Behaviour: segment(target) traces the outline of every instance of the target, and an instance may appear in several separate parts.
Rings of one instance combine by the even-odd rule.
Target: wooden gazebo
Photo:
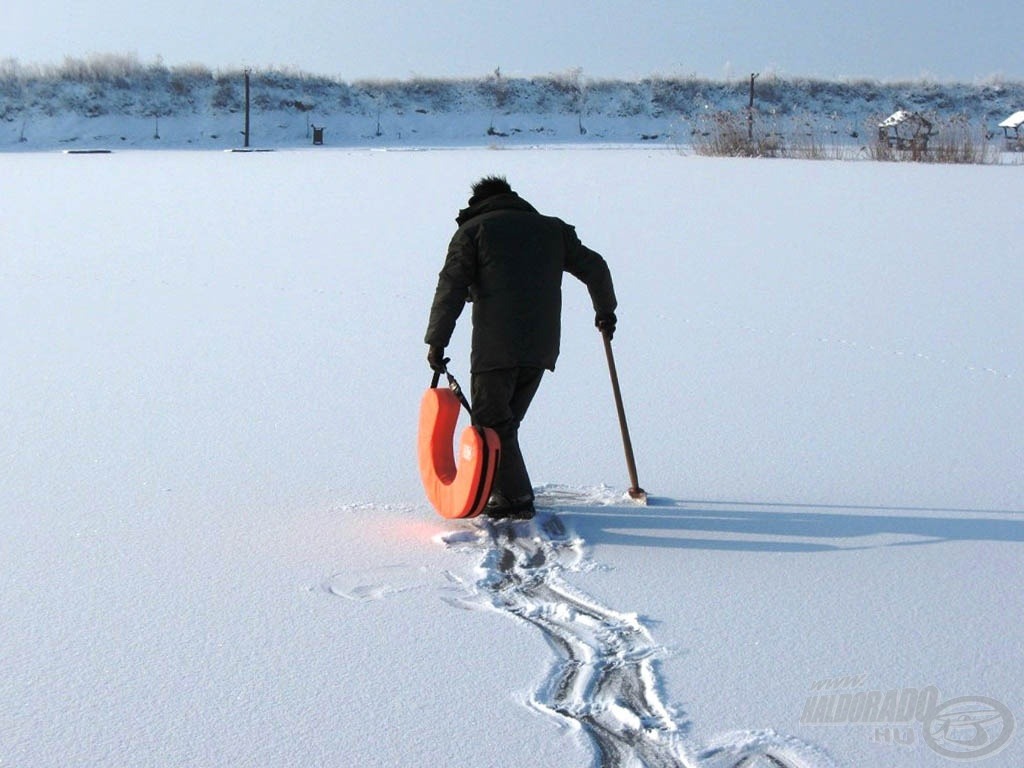
[[[928,141],[935,133],[933,124],[919,113],[902,110],[898,110],[879,124],[879,141],[894,149],[927,150]]]
[[[1017,111],[998,125],[1003,128],[1006,145],[1006,149],[1014,151],[1024,151],[1024,136],[1021,132],[1021,129],[1024,124],[1024,111]]]

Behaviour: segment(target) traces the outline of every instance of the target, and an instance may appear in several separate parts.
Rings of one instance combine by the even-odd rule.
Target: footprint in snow
[[[530,706],[585,733],[594,748],[595,766],[605,768],[644,766],[651,768],[825,768],[833,763],[813,747],[766,730],[733,735],[714,745],[694,745],[686,737],[690,724],[679,711],[662,701],[656,662],[666,651],[655,643],[643,621],[632,613],[613,610],[566,583],[562,574],[592,568],[585,555],[585,543],[554,514],[558,507],[599,506],[631,502],[608,498],[608,491],[579,493],[547,486],[538,495],[539,514],[533,521],[506,523],[478,520],[438,538],[447,548],[479,558],[481,577],[474,583],[460,583],[462,598],[446,601],[455,607],[497,610],[540,630],[557,656],[545,680],[531,698]]]

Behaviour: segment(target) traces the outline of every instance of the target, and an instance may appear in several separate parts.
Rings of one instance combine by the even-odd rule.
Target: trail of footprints
[[[530,701],[532,707],[581,729],[595,746],[595,765],[604,768],[803,768],[811,766],[790,756],[787,740],[770,733],[749,734],[712,748],[696,749],[684,739],[689,726],[660,699],[655,660],[663,653],[636,615],[612,610],[570,586],[561,574],[587,567],[583,541],[566,529],[558,518],[544,510],[531,522],[476,522],[442,537],[448,547],[480,556],[482,576],[475,584],[460,584],[464,595],[449,602],[465,607],[482,604],[520,619],[539,629],[558,656],[547,677]]]

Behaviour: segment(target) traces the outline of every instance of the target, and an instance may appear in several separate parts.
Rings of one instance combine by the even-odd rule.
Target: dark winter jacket
[[[476,372],[521,366],[534,366],[553,370],[559,353],[562,275],[567,271],[586,284],[596,314],[612,313],[617,306],[612,281],[605,259],[581,243],[573,228],[558,218],[540,215],[529,203],[513,192],[489,197],[461,211],[456,221],[460,225],[450,243],[445,263],[439,275],[425,340],[428,345],[447,346],[467,299],[473,303],[471,371]]]

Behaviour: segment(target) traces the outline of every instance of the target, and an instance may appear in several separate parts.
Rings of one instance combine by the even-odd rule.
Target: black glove
[[[446,369],[446,365],[449,359],[444,357],[444,347],[432,345],[428,348],[427,360],[429,365],[434,372],[444,372]]]
[[[595,320],[595,325],[604,336],[610,341],[613,337],[615,331],[617,319],[613,311],[606,313],[597,313]]]

